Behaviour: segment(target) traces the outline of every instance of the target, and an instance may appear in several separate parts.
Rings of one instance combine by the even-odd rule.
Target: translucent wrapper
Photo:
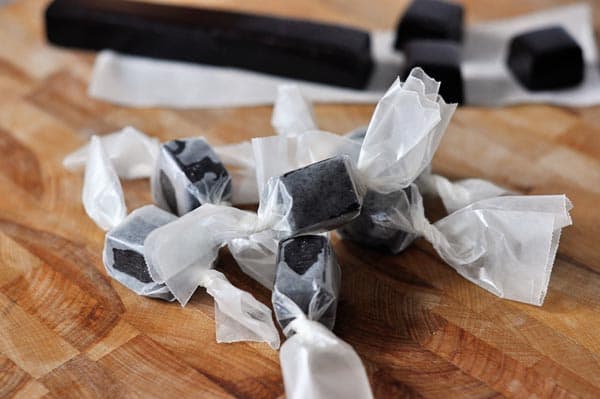
[[[453,182],[442,176],[425,171],[419,177],[415,182],[423,194],[433,194],[439,196],[448,212],[451,213],[477,201],[484,199],[497,197],[503,195],[514,194],[513,192],[488,181],[481,179],[465,179]]]
[[[121,130],[107,135],[102,136],[99,138],[118,176],[126,179],[147,178],[152,175],[156,158],[158,154],[160,145],[159,141],[146,135],[133,127],[126,127]],[[63,166],[70,170],[75,170],[85,165],[89,155],[89,145],[86,145],[67,156],[63,161]]]
[[[215,270],[206,270],[202,275],[201,284],[215,300],[216,342],[225,343],[247,341],[266,342],[274,349],[278,349],[280,344],[279,334],[273,322],[271,311],[268,307],[258,301],[250,294],[233,286],[222,273]]]
[[[290,329],[296,333],[282,344],[280,351],[280,361],[285,387],[286,399],[298,399],[311,398],[315,399],[346,398],[368,399],[373,397],[366,372],[360,358],[351,346],[343,341],[321,324],[305,318],[299,318],[290,323]]]
[[[117,173],[103,147],[103,144],[97,136],[92,136],[89,147],[84,179],[82,197],[84,208],[89,217],[102,229],[106,231],[111,229],[119,224],[125,217],[127,212],[122,189]]]
[[[363,364],[353,348],[330,331],[334,325],[340,286],[340,269],[332,249],[326,236],[307,235],[294,237],[281,242],[278,250],[277,273],[272,299],[277,318],[288,338],[281,347],[280,358],[286,394],[286,398],[371,398],[372,394]]]
[[[301,133],[312,130],[317,130],[312,105],[309,101],[305,99],[297,85],[289,84],[279,86],[277,90],[277,98],[274,105],[271,123],[274,128],[279,135],[291,135]]]
[[[255,204],[259,202],[259,193],[257,186],[254,156],[251,141],[245,141],[243,142],[213,147],[216,152],[224,164],[226,165],[232,180],[232,193],[231,200],[233,204]]]
[[[459,210],[432,224],[425,217],[421,195],[417,186],[412,185],[408,194],[411,198],[407,201],[410,205],[406,211],[395,213],[388,222],[411,234],[423,237],[431,243],[441,258],[465,278],[499,297],[542,306],[558,246],[561,229],[571,224],[569,213],[572,205],[565,195],[531,196],[505,196],[481,200]]]
[[[187,303],[198,286],[205,287],[207,291],[215,300],[215,318],[217,325],[217,341],[222,342],[231,342],[243,340],[256,340],[265,341],[275,348],[279,347],[279,336],[271,318],[271,310],[249,294],[236,288],[220,273],[212,269],[218,255],[219,248],[230,239],[240,233],[240,228],[247,228],[251,230],[258,227],[256,214],[221,205],[206,204],[185,215],[172,223],[160,227],[149,234],[144,243],[146,250],[145,257],[152,278],[158,283],[165,284],[183,306]]]

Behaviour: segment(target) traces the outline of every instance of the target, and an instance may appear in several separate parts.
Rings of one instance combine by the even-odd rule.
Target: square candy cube
[[[403,230],[392,222],[397,214],[408,214],[411,203],[411,186],[403,190],[389,193],[382,193],[372,190],[368,190],[364,198],[360,216],[343,226],[338,231],[342,237],[356,242],[362,245],[396,254],[402,251],[416,239],[416,235]]]
[[[273,303],[276,317],[283,329],[296,317],[291,302],[311,320],[319,321],[331,330],[334,326],[341,279],[341,273],[333,251],[327,238],[321,235],[306,235],[291,238],[280,242],[278,251],[277,268],[273,294]]]
[[[173,297],[165,285],[155,283],[150,275],[144,257],[144,240],[153,230],[178,218],[177,217],[153,205],[148,205],[134,211],[118,226],[106,234],[103,261],[109,275],[140,295],[172,300]]]
[[[289,207],[286,217],[290,230],[294,234],[332,230],[359,215],[361,204],[361,200],[352,173],[353,167],[350,160],[347,156],[336,156],[287,173],[278,179],[283,187],[279,200]]]
[[[407,42],[417,39],[435,39],[448,40],[459,42],[462,40],[463,27],[463,17],[464,11],[461,5],[438,0],[416,0],[412,2],[398,22],[394,47],[400,51]]]
[[[152,180],[152,189],[154,201],[162,208],[180,216],[206,203],[215,203],[228,202],[231,198],[231,182],[229,174],[215,152],[203,138],[186,138],[167,142],[162,145],[157,163],[157,168]]]
[[[563,27],[556,26],[527,32],[514,37],[510,42],[507,62],[510,70],[520,83],[530,90],[548,90],[564,88],[575,86],[582,82],[584,75],[584,65],[582,49],[571,35]]]
[[[405,79],[414,67],[420,67],[431,77],[441,82],[440,89],[440,94],[447,103],[462,103],[464,102],[460,47],[454,42],[442,40],[415,40],[406,44],[405,49],[406,62],[404,75]]]

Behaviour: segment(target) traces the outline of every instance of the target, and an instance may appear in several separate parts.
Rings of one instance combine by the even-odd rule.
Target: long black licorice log
[[[46,29],[48,40],[56,45],[93,50],[110,49],[125,53],[150,57],[241,68],[299,79],[355,88],[362,88],[367,84],[373,64],[370,49],[370,37],[368,32],[346,27],[271,16],[240,13],[210,9],[194,8],[120,0],[54,0],[46,10]]]

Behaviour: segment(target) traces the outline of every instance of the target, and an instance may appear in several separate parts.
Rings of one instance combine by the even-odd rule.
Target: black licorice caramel
[[[464,10],[462,5],[439,0],[414,0],[409,6],[398,22],[394,47],[399,50],[403,49],[404,45],[412,40],[425,39],[450,40],[458,43],[462,41],[463,29]]]
[[[461,50],[459,45],[452,41],[423,39],[425,40],[414,40],[406,43],[404,48],[406,59],[404,74],[405,79],[414,67],[420,67],[431,77],[441,82],[439,93],[447,103],[464,103],[464,86],[461,69]]]
[[[572,36],[563,28],[559,26],[553,26],[526,32],[516,36],[510,41],[507,63],[509,68],[518,81],[528,89],[533,91],[558,89],[576,86],[582,82],[584,75],[584,63],[582,49]]]
[[[350,159],[345,156],[336,156],[284,174],[279,179],[285,191],[282,196],[281,201],[289,202],[289,211],[286,215],[291,232],[295,234],[331,230],[351,220],[359,215],[362,201],[352,174],[352,167]]]
[[[47,38],[51,43],[62,46],[94,50],[109,49],[129,54],[182,61],[235,67],[298,79],[356,88],[362,88],[367,84],[373,64],[371,57],[369,32],[341,26],[263,15],[258,15],[210,9],[194,8],[120,0],[55,0],[48,7],[45,14]]]

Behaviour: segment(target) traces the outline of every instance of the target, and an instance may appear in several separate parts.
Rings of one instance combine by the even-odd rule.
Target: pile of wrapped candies
[[[519,196],[482,179],[470,179],[454,182],[431,172],[431,161],[456,107],[438,95],[440,84],[415,67],[404,82],[395,81],[379,102],[368,125],[343,136],[318,130],[310,104],[295,86],[281,86],[271,121],[278,135],[214,148],[201,136],[161,143],[130,127],[109,135],[92,138],[90,144],[69,155],[63,162],[69,170],[86,165],[82,200],[87,213],[106,233],[103,261],[109,275],[138,294],[186,304],[199,285],[214,298],[217,342],[264,341],[276,350],[281,343],[269,307],[232,285],[222,273],[214,269],[220,248],[226,245],[243,272],[271,290],[274,315],[287,338],[279,350],[287,398],[373,397],[364,366],[353,348],[332,333],[340,290],[341,272],[328,236],[335,229],[342,238],[398,255],[419,236],[429,241],[442,259],[462,276],[499,297],[535,305],[543,304],[562,228],[571,224],[569,213],[572,206],[565,195]],[[130,179],[150,177],[154,203],[128,213],[119,178]],[[449,215],[432,224],[426,217],[422,193],[439,195]],[[259,203],[257,213],[235,208],[230,204]]]

